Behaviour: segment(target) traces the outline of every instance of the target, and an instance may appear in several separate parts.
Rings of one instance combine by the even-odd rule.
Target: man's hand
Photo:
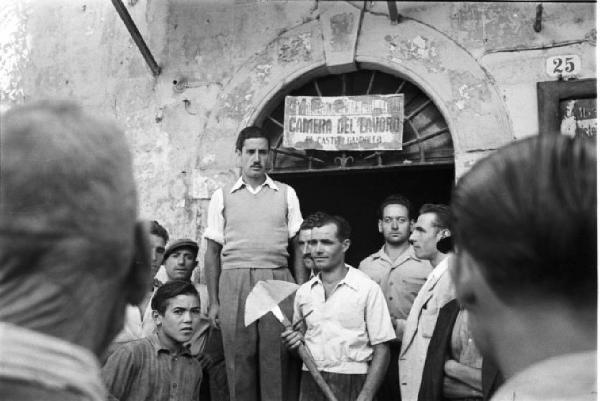
[[[210,321],[211,326],[215,328],[219,328],[220,323],[219,322],[218,316],[219,312],[219,304],[217,303],[211,303],[208,310],[208,317]]]
[[[215,361],[213,357],[212,358],[209,354],[203,353],[199,353],[196,358],[200,362],[202,369],[206,369],[210,367],[214,364]]]
[[[304,341],[303,335],[300,331],[296,330],[286,329],[281,335],[282,341],[286,347],[292,350],[296,350]]]
[[[460,363],[457,361],[450,359],[445,363],[444,368],[445,377],[444,378],[443,390],[445,398],[457,398],[478,397],[482,397],[481,374],[481,369],[476,369]]]
[[[392,325],[394,329],[396,336],[396,341],[401,342],[402,340],[403,335],[406,323],[406,319],[397,319],[392,317]]]
[[[482,392],[474,389],[460,381],[445,375],[443,383],[443,392],[444,398],[457,398],[482,397]]]

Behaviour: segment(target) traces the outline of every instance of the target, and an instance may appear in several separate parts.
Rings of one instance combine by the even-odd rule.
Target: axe
[[[278,304],[298,289],[298,285],[293,283],[277,280],[258,281],[247,297],[245,307],[245,317],[244,322],[246,327],[271,311],[285,328],[292,329],[292,324],[282,312]],[[337,401],[336,397],[321,375],[312,356],[303,342],[298,348],[298,353],[317,384],[329,401]]]

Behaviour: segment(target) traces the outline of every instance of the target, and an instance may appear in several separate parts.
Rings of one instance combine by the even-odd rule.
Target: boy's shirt
[[[202,368],[199,361],[191,355],[190,351],[183,345],[177,353],[171,352],[160,344],[157,333],[148,337],[126,343],[114,351],[110,356],[102,369],[102,377],[109,393],[109,400],[130,401],[181,401],[198,400],[202,374]]]

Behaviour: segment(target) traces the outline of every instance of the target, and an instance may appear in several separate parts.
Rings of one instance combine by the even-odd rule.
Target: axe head
[[[297,284],[278,280],[258,281],[247,297],[245,305],[245,317],[244,321],[246,327],[269,312],[287,297],[296,291],[299,286]]]

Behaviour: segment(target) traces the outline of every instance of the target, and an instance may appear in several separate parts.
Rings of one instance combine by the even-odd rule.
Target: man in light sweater
[[[236,401],[275,401],[286,400],[293,390],[287,383],[288,377],[295,377],[288,367],[288,352],[280,341],[281,324],[270,314],[249,326],[244,326],[245,299],[257,281],[272,279],[294,282],[294,278],[288,268],[288,245],[293,242],[291,249],[296,249],[295,238],[302,221],[298,198],[292,188],[267,176],[266,171],[269,165],[270,140],[259,127],[247,127],[241,131],[236,142],[236,155],[242,176],[233,184],[217,190],[213,195],[209,204],[207,229],[204,234],[207,242],[205,257],[205,267],[210,301],[209,316],[214,326],[221,325],[231,400]],[[307,273],[300,254],[294,257],[295,281],[299,283],[306,281]],[[292,315],[291,299],[282,304],[284,312]]]
[[[437,243],[442,239],[450,236],[450,211],[447,205],[433,204],[425,204],[421,208],[410,239],[416,255],[419,259],[427,260],[435,267],[415,298],[405,325],[399,359],[399,369],[401,396],[403,401],[417,401],[428,348],[434,329],[440,309],[448,302],[454,299],[454,289],[448,271],[448,260],[446,255],[437,249]]]

